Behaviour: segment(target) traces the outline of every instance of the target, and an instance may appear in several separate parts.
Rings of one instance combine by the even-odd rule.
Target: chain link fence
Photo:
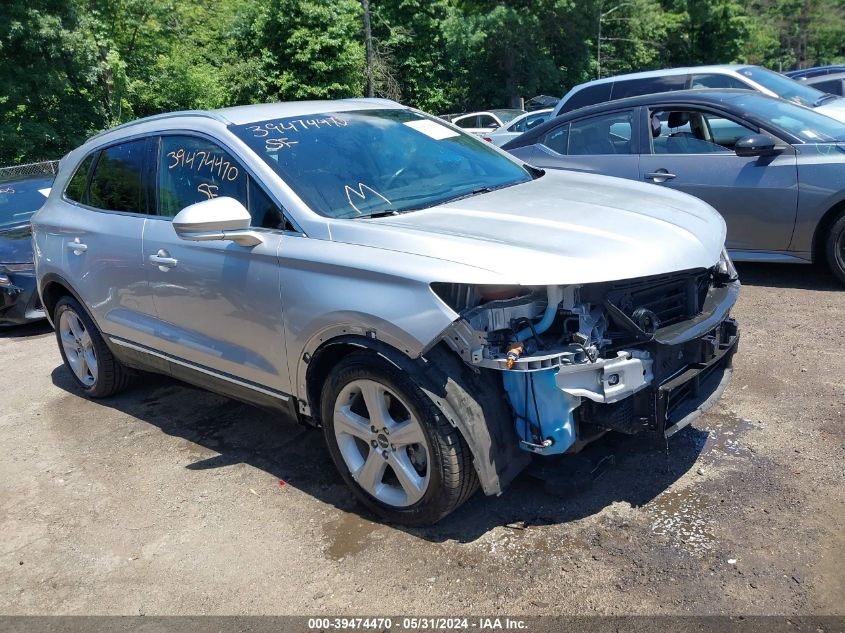
[[[0,183],[14,181],[32,177],[56,175],[58,168],[59,160],[52,160],[5,167],[0,167]]]

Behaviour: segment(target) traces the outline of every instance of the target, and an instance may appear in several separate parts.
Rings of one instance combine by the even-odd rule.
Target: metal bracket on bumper
[[[726,319],[710,337],[712,356],[707,360],[687,367],[683,372],[661,384],[655,391],[655,415],[658,431],[668,438],[687,426],[715,404],[729,383],[732,375],[732,358],[738,347],[739,335],[737,325],[733,319]]]

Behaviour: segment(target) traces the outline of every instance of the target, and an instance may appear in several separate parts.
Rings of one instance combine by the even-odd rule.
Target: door
[[[150,198],[148,183],[144,176],[149,155],[149,148],[147,139],[137,139],[117,144],[96,152],[82,162],[66,188],[65,197],[76,204],[72,212],[73,223],[63,240],[68,273],[73,285],[102,332],[147,345],[154,341],[152,328],[156,318],[142,257],[142,240]]]
[[[218,374],[228,374],[272,390],[289,394],[290,384],[285,352],[278,252],[284,239],[282,212],[235,158],[217,144],[199,136],[174,135],[161,137],[158,142],[157,217],[150,218],[144,235],[143,256],[158,318],[157,349],[190,366]],[[253,223],[264,241],[253,247],[241,246],[231,241],[186,241],[176,237],[171,218],[188,205],[220,196],[228,196],[239,200],[253,214]]]
[[[650,152],[640,157],[640,176],[643,180],[683,191],[706,201],[722,214],[727,224],[727,247],[736,250],[782,251],[788,248],[796,218],[798,195],[797,163],[794,150],[788,144],[784,151],[773,157],[738,157],[733,148],[740,138],[757,133],[757,129],[723,115],[692,108],[651,110],[651,137]]]
[[[639,179],[638,157],[635,152],[636,132],[635,110],[624,110],[564,123],[548,132],[536,145],[519,151],[518,155],[529,163],[542,167],[583,171],[631,179]]]

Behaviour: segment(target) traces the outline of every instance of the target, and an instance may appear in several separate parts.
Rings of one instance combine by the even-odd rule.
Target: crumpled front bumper
[[[696,319],[657,332],[652,340],[638,347],[638,351],[647,355],[649,360],[647,385],[639,384],[634,393],[623,399],[602,404],[595,398],[580,409],[581,420],[623,432],[632,433],[647,429],[668,438],[689,424],[715,404],[729,383],[732,375],[732,359],[738,348],[739,334],[737,322],[728,316],[738,296],[740,283],[736,282],[716,289],[708,296],[704,311]]]

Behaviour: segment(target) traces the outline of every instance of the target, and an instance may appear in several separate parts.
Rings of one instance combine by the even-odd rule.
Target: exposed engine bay
[[[446,331],[445,341],[469,366],[502,372],[504,388],[511,406],[522,449],[544,455],[571,452],[610,429],[629,434],[651,430],[667,437],[693,420],[724,388],[738,339],[737,324],[728,316],[740,289],[735,270],[725,254],[721,263],[710,269],[698,269],[645,278],[584,285],[536,287],[433,284],[433,290],[462,316]]]

